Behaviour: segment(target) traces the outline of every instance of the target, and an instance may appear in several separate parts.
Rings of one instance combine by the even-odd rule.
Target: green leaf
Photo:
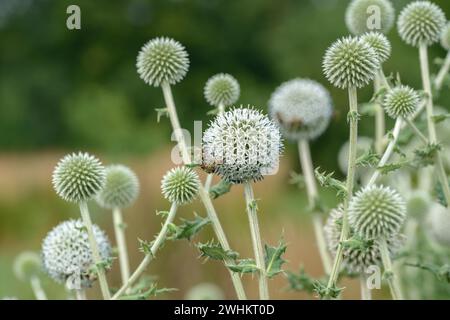
[[[350,238],[346,240],[341,242],[343,248],[347,248],[349,249],[356,250],[364,252],[365,252],[373,247],[374,241],[372,240],[367,240],[360,236],[355,234]]]
[[[383,166],[380,166],[377,168],[383,176],[389,173],[397,170],[409,164],[409,161],[405,160],[400,162],[387,164]]]
[[[183,223],[179,226],[173,225],[173,230],[168,238],[170,240],[177,240],[186,239],[190,241],[201,229],[210,223],[210,220],[206,218],[203,218],[194,213],[195,217],[194,220],[181,219]]]
[[[212,198],[215,199],[229,192],[231,189],[232,184],[223,179],[221,181],[210,188],[209,192]]]
[[[313,285],[314,285],[314,292],[316,292],[321,299],[325,299],[329,298],[334,299],[338,298],[340,294],[344,288],[342,286],[341,288],[334,285],[328,288],[328,287],[324,282],[317,280],[316,280]]]
[[[254,273],[259,271],[258,267],[253,259],[243,259],[238,261],[236,264],[228,264],[226,265],[231,271],[243,274],[248,273]]]
[[[206,243],[199,243],[196,245],[199,250],[201,253],[201,257],[204,257],[208,259],[208,258],[216,260],[236,259],[239,255],[237,252],[230,250],[224,250],[220,244],[213,241],[210,241]]]
[[[282,266],[286,261],[281,257],[286,251],[287,247],[283,239],[281,239],[277,247],[272,247],[265,244],[265,255],[266,275],[271,278],[280,273],[283,272]]]
[[[306,273],[303,267],[300,267],[300,270],[298,274],[289,271],[286,273],[289,287],[287,288],[290,290],[309,293],[310,294],[316,293],[315,288],[316,288],[315,284],[317,280],[312,277]]]
[[[157,122],[159,123],[162,116],[166,116],[167,117],[169,116],[168,109],[166,108],[155,108],[155,110],[157,113]]]
[[[447,114],[441,114],[432,116],[432,119],[436,124],[444,121],[448,119],[449,117],[450,119],[450,113],[445,113]]]
[[[421,167],[431,165],[433,165],[435,160],[436,155],[441,149],[441,145],[439,144],[430,143],[425,146],[425,147],[418,149],[414,150],[414,163],[417,167]]]
[[[317,179],[321,186],[331,188],[337,191],[338,198],[339,197],[344,197],[347,193],[346,187],[344,183],[332,177],[334,173],[334,172],[328,174],[325,172],[321,173],[320,171],[320,167],[317,167],[315,171],[315,175]]]
[[[361,115],[356,111],[349,111],[347,115],[347,122],[349,123],[353,121],[359,121],[361,117]]]
[[[379,155],[373,151],[374,150],[368,149],[364,154],[357,158],[356,163],[357,166],[368,167],[376,166],[378,163],[380,159]]]
[[[139,246],[139,251],[140,251],[146,255],[152,255],[153,257],[152,249],[151,251],[152,244],[151,242],[144,240],[138,238]]]

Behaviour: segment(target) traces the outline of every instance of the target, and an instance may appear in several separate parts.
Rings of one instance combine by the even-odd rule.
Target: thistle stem
[[[317,202],[319,196],[316,181],[314,175],[314,171],[311,156],[309,142],[304,139],[298,141],[299,156],[305,181],[309,204],[311,208],[314,208]],[[317,212],[314,212],[312,217],[315,235],[323,267],[327,275],[329,275],[331,271],[331,260],[326,245],[325,237],[323,231],[323,225],[321,217]]]
[[[428,139],[417,127],[410,119],[405,119],[405,120],[408,125],[421,140],[426,144],[428,144]]]
[[[181,152],[184,164],[190,164],[191,161],[184,137],[181,133],[181,129],[177,114],[176,108],[170,86],[167,82],[162,84],[162,89],[173,131],[175,132],[177,139],[178,147]],[[227,239],[208,192],[201,184],[199,190],[200,199],[202,201],[217,238],[219,242],[224,250],[231,250]],[[238,299],[245,300],[246,298],[242,281],[238,274],[228,270],[230,274]],[[225,265],[233,261],[224,261]],[[180,134],[176,135],[178,131]]]
[[[210,172],[207,176],[204,186],[205,190],[209,192],[212,182],[213,178],[213,174],[211,173]],[[225,112],[225,107],[223,103],[220,103],[218,106],[218,113],[219,115]]]
[[[177,212],[178,207],[176,203],[172,203],[169,213],[165,221],[161,230],[156,238],[151,245],[150,252],[146,254],[144,258],[140,264],[134,272],[128,279],[124,285],[116,292],[112,298],[113,301],[121,297],[137,280],[147,268],[149,264],[153,259],[156,253],[165,240],[169,230],[169,226],[173,221]]]
[[[445,59],[444,63],[441,68],[435,80],[435,86],[437,90],[440,90],[441,89],[445,78],[449,72],[450,68],[450,52],[449,50]]]
[[[421,73],[423,85],[424,90],[428,96],[426,107],[427,115],[428,135],[430,144],[437,144],[437,139],[435,124],[433,118],[434,113],[433,108],[433,97],[430,78],[428,59],[428,52],[426,44],[421,44],[419,48],[420,59]],[[447,204],[450,205],[450,189],[447,177],[444,168],[443,162],[439,150],[435,157],[435,165],[436,169],[443,191],[445,199]]]
[[[361,300],[372,300],[372,296],[371,291],[368,287],[367,284],[367,277],[363,274],[361,274],[359,278],[360,282]]]
[[[102,264],[102,260],[99,251],[98,245],[94,235],[92,223],[89,212],[88,208],[87,203],[83,201],[79,204],[82,220],[87,232],[93,259],[95,265],[102,294],[104,299],[108,300],[111,298],[104,267]]]
[[[264,254],[261,237],[258,220],[257,213],[257,206],[256,201],[254,197],[253,190],[249,181],[244,184],[244,191],[246,202],[246,206],[248,215],[251,234],[256,265],[259,271],[258,277],[259,279],[259,294],[261,300],[269,300],[269,292],[267,280],[265,261]]]
[[[80,290],[75,290],[76,299],[79,300],[86,300],[86,293],[84,289],[78,289]]]
[[[30,283],[31,287],[36,299],[39,300],[47,300],[47,297],[41,285],[40,279],[36,276],[32,276],[30,279]]]
[[[117,245],[119,258],[120,268],[122,280],[122,284],[126,283],[130,275],[130,271],[128,254],[125,236],[125,226],[123,221],[123,217],[120,208],[113,208],[113,221],[115,234]]]
[[[377,102],[375,112],[375,147],[377,154],[382,154],[384,145],[385,125],[385,115],[383,107]],[[385,79],[383,71],[381,69],[376,75],[374,81],[374,88],[376,93],[382,88],[383,84],[383,78],[385,83],[387,83],[386,79]]]
[[[386,240],[383,237],[380,241],[380,252],[384,269],[390,289],[392,298],[395,300],[404,300],[403,295],[401,291],[401,287],[398,280],[399,280],[393,269],[391,260]]]
[[[344,201],[344,205],[342,229],[339,243],[332,268],[327,286],[327,292],[330,293],[332,288],[336,285],[337,279],[339,274],[343,256],[343,247],[342,243],[347,240],[349,232],[348,217],[347,210],[348,212],[348,206],[353,194],[356,167],[357,147],[358,125],[357,89],[353,87],[348,88],[349,100],[349,122],[350,127],[349,140],[348,169],[347,167],[346,195]]]

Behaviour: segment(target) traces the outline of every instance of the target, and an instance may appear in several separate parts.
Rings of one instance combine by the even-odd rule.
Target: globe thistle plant
[[[290,140],[297,141],[304,139],[309,140],[314,139],[321,135],[327,128],[332,115],[332,101],[329,92],[320,84],[312,80],[297,78],[284,83],[273,92],[269,101],[269,113],[272,120],[279,126],[280,130],[285,137]]]
[[[234,104],[239,99],[240,93],[240,87],[238,82],[231,74],[219,73],[208,79],[204,88],[204,95],[206,100],[210,105],[215,107],[222,111],[227,106]]]
[[[395,119],[400,118],[408,119],[414,112],[417,108],[420,102],[420,98],[417,92],[408,86],[400,85],[396,87],[389,90],[386,95],[383,103],[385,110],[389,116]]]
[[[357,158],[362,156],[372,149],[374,142],[372,138],[364,136],[359,136],[357,140]],[[348,167],[349,143],[348,140],[340,149],[338,155],[338,165],[341,171],[345,174],[347,174]],[[363,167],[361,168],[357,168],[355,175],[356,179],[361,179],[368,173],[369,169]]]
[[[375,31],[381,32],[386,34],[390,31],[394,24],[395,18],[395,10],[390,0],[353,0],[347,8],[345,18],[346,24],[349,31],[355,35],[360,35],[366,32]]]
[[[198,176],[193,170],[188,167],[182,166],[184,167],[177,167],[170,170],[164,176],[161,182],[161,186],[162,192],[165,198],[172,203],[177,203],[175,204],[181,205],[189,203],[193,201],[197,195],[200,183]]]
[[[383,34],[378,32],[369,32],[361,35],[361,40],[366,43],[373,48],[377,55],[378,59],[381,64],[388,60],[391,54],[391,46],[390,42],[387,37]]]
[[[417,47],[421,45],[429,46],[439,41],[446,22],[446,18],[444,13],[440,7],[433,3],[428,1],[416,1],[407,5],[400,13],[397,25],[400,37],[408,44]]]
[[[78,290],[91,287],[96,278],[95,265],[90,246],[87,233],[81,220],[68,220],[60,224],[48,233],[42,244],[42,261],[44,270],[55,282],[66,284],[69,289]],[[93,232],[97,241],[100,254],[103,260],[107,260],[111,258],[111,246],[105,233],[100,230],[98,226],[93,225]]]
[[[450,51],[450,22],[448,22],[446,26],[444,28],[441,35],[441,43],[442,47],[449,51]]]
[[[161,86],[165,82],[171,85],[173,85],[181,81],[185,76],[189,68],[189,63],[188,54],[183,46],[179,42],[169,38],[163,37],[159,37],[151,40],[144,45],[138,55],[136,65],[139,76],[148,84],[155,87]]]

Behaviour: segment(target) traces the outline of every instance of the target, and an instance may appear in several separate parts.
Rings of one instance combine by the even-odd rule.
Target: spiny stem
[[[144,258],[138,267],[134,272],[128,279],[128,280],[114,295],[111,299],[115,300],[121,297],[126,291],[129,288],[133,285],[146,269],[149,264],[153,259],[156,253],[165,240],[169,230],[169,226],[173,221],[175,217],[178,207],[176,203],[172,203],[169,213],[164,223],[162,228],[157,237],[153,242],[150,249],[150,253],[146,254]]]
[[[385,129],[385,115],[383,107],[377,102],[375,113],[375,148],[377,153],[380,154],[383,152],[384,141]],[[377,93],[387,82],[385,78],[382,69],[376,74],[374,81],[374,85],[375,93]]]
[[[79,204],[82,220],[87,232],[93,259],[96,268],[95,268],[98,274],[98,278],[102,294],[104,299],[108,300],[111,298],[104,267],[102,264],[102,260],[99,251],[98,245],[93,232],[93,228],[87,204],[86,202],[82,202]]]
[[[343,256],[343,247],[342,243],[348,238],[349,230],[347,211],[348,211],[348,206],[353,194],[356,167],[357,147],[358,125],[358,119],[357,114],[358,110],[357,99],[357,89],[353,87],[348,88],[349,98],[349,111],[351,115],[350,120],[349,146],[347,178],[346,185],[346,190],[347,192],[344,201],[343,221],[339,244],[337,250],[327,286],[327,290],[330,291],[336,284]]]
[[[302,139],[298,141],[299,156],[305,181],[309,204],[312,209],[315,206],[319,197],[316,181],[314,175],[314,171],[310,152],[309,141]],[[327,275],[329,275],[331,271],[331,260],[326,245],[325,237],[323,231],[323,225],[322,220],[319,214],[316,211],[312,216],[315,235],[323,267]]]
[[[429,140],[430,144],[437,144],[437,139],[435,124],[433,118],[434,113],[433,108],[433,97],[430,78],[428,59],[428,52],[426,44],[421,44],[419,48],[420,59],[421,73],[424,91],[428,96],[426,107],[427,115],[428,132]],[[435,158],[435,164],[439,179],[442,186],[443,191],[446,203],[450,205],[450,189],[447,177],[444,168],[443,162],[439,151],[438,151]]]
[[[244,184],[244,191],[246,202],[247,212],[249,220],[251,234],[256,265],[259,270],[258,279],[259,277],[259,294],[261,300],[269,300],[269,291],[268,287],[266,270],[264,254],[261,237],[258,220],[257,214],[257,207],[252,187],[249,181]]]
[[[84,289],[78,289],[80,290],[75,290],[76,299],[79,300],[86,300],[86,293]]]
[[[176,108],[170,86],[168,83],[163,83],[162,88],[164,97],[172,127],[173,130],[177,138],[178,147],[181,151],[183,162],[186,164],[191,164],[191,160],[184,137],[181,132],[181,129],[177,114]],[[199,194],[211,223],[214,231],[219,242],[224,250],[230,250],[230,246],[227,239],[208,192],[201,184],[199,190]],[[246,298],[242,281],[239,275],[229,270],[236,293],[239,299],[245,300]],[[224,261],[225,265],[226,264],[232,261]]]
[[[125,227],[123,220],[122,213],[120,208],[113,208],[113,221],[115,234],[117,245],[119,258],[120,268],[122,280],[122,284],[126,283],[130,275],[130,271],[128,253],[126,242],[124,229]]]
[[[449,50],[445,59],[444,63],[441,68],[435,80],[435,86],[437,90],[440,90],[441,89],[445,78],[448,74],[450,69],[450,52]]]
[[[371,291],[368,287],[367,284],[367,279],[366,275],[362,274],[361,274],[359,278],[360,282],[361,300],[372,300],[372,296]]]
[[[40,279],[36,276],[32,276],[30,279],[30,284],[33,292],[37,300],[47,300],[47,297],[41,285]]]
[[[395,300],[402,300],[404,299],[398,279],[398,277],[395,273],[393,268],[386,240],[382,237],[379,244],[382,261],[385,273],[387,276],[388,283],[390,288],[392,298]]]

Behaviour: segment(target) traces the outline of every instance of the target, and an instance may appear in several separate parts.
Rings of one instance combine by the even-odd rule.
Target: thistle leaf
[[[210,258],[216,260],[236,259],[239,255],[237,252],[230,250],[224,250],[220,244],[213,241],[210,241],[206,243],[199,243],[196,245],[199,250],[201,253],[201,257]]]
[[[201,229],[210,223],[210,220],[206,218],[203,218],[194,213],[195,217],[194,220],[181,219],[183,223],[180,226],[172,225],[173,229],[172,234],[167,239],[173,240],[177,240],[186,239],[190,241],[197,233],[201,231]]]
[[[311,294],[315,293],[315,282],[318,281],[306,273],[303,267],[300,267],[300,270],[298,274],[289,271],[286,273],[289,287],[287,288],[290,290],[302,292],[306,292]]]
[[[334,173],[334,172],[328,174],[325,172],[321,173],[320,171],[320,167],[318,167],[315,171],[315,175],[317,179],[321,186],[331,188],[336,190],[339,197],[344,197],[347,193],[346,187],[344,183],[332,177]]]
[[[356,160],[356,164],[357,166],[368,167],[376,166],[380,159],[379,155],[372,150],[370,149],[368,150]]]
[[[272,247],[265,244],[265,257],[266,273],[269,278],[271,278],[280,273],[283,272],[282,266],[286,261],[281,257],[286,251],[287,247],[283,239],[281,239],[277,247]]]
[[[238,261],[236,264],[228,264],[226,265],[231,271],[243,274],[248,273],[253,273],[258,272],[258,268],[254,260],[252,259],[243,259]]]
[[[223,179],[221,181],[210,188],[209,192],[212,198],[215,199],[229,192],[231,189],[232,184]]]

